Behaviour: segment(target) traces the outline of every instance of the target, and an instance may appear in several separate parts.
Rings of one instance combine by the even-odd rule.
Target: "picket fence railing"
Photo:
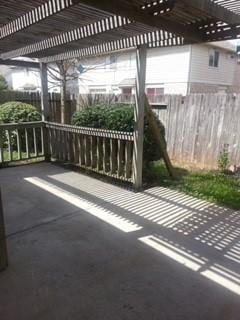
[[[133,136],[133,132],[120,132],[116,131],[65,125],[49,122],[33,122],[29,123],[7,124],[0,125],[0,166],[8,165],[18,161],[28,161],[34,159],[46,159],[66,163],[73,164],[80,167],[125,181],[132,181]]]

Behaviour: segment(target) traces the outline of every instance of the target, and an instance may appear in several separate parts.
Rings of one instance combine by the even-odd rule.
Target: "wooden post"
[[[7,252],[6,239],[5,230],[3,213],[3,209],[1,195],[1,188],[0,190],[0,271],[2,271],[7,268],[8,264]]]
[[[142,180],[143,158],[143,151],[144,129],[144,115],[145,93],[146,70],[147,50],[146,46],[140,46],[137,48],[136,57],[137,74],[136,81],[136,102],[134,112],[134,137],[133,160],[133,184],[136,189],[140,189],[142,186]]]
[[[41,85],[41,105],[42,117],[42,121],[49,121],[50,119],[49,103],[48,90],[48,85],[47,68],[47,64],[45,63],[40,63],[40,67]],[[50,161],[51,156],[49,152],[49,138],[48,130],[44,125],[43,130],[43,139],[44,151],[45,159],[46,161]]]
[[[42,120],[44,121],[48,121],[50,120],[49,107],[48,92],[48,88],[47,69],[47,64],[45,63],[40,63],[40,68],[41,86],[41,102]]]

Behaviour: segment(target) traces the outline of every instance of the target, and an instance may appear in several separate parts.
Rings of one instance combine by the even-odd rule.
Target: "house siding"
[[[181,47],[172,47],[170,51],[169,48],[160,48],[148,50],[147,59],[146,82],[146,87],[160,87],[164,88],[164,94],[181,94],[185,95],[187,91],[188,76],[189,74],[190,46],[183,46]],[[109,56],[96,59],[91,59],[91,61],[87,62],[87,68],[94,68],[83,74],[84,81],[80,81],[80,92],[84,93],[88,92],[90,88],[98,87],[99,88],[105,88],[107,93],[117,89],[120,82],[127,78],[135,78],[136,74],[136,66],[135,51],[124,53],[117,55],[117,62],[113,65],[109,65]]]
[[[189,80],[192,87],[199,88],[199,90],[206,88],[209,83],[208,93],[211,87],[214,93],[216,86],[229,86],[233,85],[235,76],[235,71],[237,67],[237,61],[236,57],[233,58],[234,53],[220,48],[215,48],[220,52],[219,63],[219,67],[209,67],[209,52],[214,47],[205,45],[192,45],[191,71]]]

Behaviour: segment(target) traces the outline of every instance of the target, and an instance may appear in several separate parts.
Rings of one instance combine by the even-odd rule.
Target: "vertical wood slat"
[[[75,164],[78,164],[79,162],[79,155],[78,142],[77,135],[75,131],[73,134],[73,154],[74,160],[73,160]]]
[[[123,142],[122,140],[118,140],[118,177],[121,177],[123,174],[123,155],[124,147]]]
[[[11,136],[11,131],[9,130],[7,130],[7,135],[8,145],[8,149],[9,161],[12,161],[13,159],[12,148],[11,139],[12,141]]]
[[[37,157],[38,156],[38,152],[37,139],[36,132],[36,128],[33,128],[33,138],[34,152],[34,156]]]
[[[8,265],[7,249],[6,240],[5,227],[4,223],[3,208],[2,202],[1,189],[0,190],[0,271],[2,271],[6,269]]]
[[[101,171],[103,168],[103,146],[102,139],[101,137],[97,137],[97,152],[96,150],[97,154],[97,171]]]
[[[5,132],[5,130],[0,130],[0,163],[3,163],[4,161],[4,151],[3,149],[4,147],[3,142],[4,144],[3,140],[3,136]]]
[[[51,144],[50,145],[51,139],[49,137],[51,133],[51,130],[48,131],[48,133],[45,129],[45,138],[44,135],[44,130],[43,125],[40,129],[41,141],[41,153],[44,157],[46,151],[46,153],[48,153],[47,150],[48,148],[50,152]],[[48,141],[47,140],[48,145],[44,144],[44,140],[46,137],[47,135],[49,139],[47,139]]]
[[[90,142],[91,144],[89,137],[86,135],[84,135],[84,143],[85,159],[85,166],[88,167],[90,166],[90,160],[91,162],[90,155]]]
[[[22,157],[20,156],[22,155],[21,148],[21,138],[19,134],[19,130],[17,128],[16,132],[17,144],[18,161],[19,159],[20,161]]]
[[[28,130],[29,129],[25,128],[25,137],[26,151],[26,158],[29,158],[30,157],[29,148],[29,141]]]
[[[79,155],[79,164],[80,166],[84,166],[84,148],[83,137],[80,133],[78,136],[77,143],[78,143]]]
[[[112,175],[116,174],[117,168],[117,141],[114,139],[110,139],[110,171]],[[119,139],[118,141],[120,141]]]
[[[96,137],[92,136],[91,137],[91,165],[92,169],[96,169],[97,167],[97,141]]]
[[[132,143],[130,141],[126,141],[125,148],[125,175],[126,179],[132,178],[131,177],[132,160]]]
[[[105,136],[103,139],[103,172],[106,173],[107,173],[107,162],[108,164],[107,157],[107,144]]]

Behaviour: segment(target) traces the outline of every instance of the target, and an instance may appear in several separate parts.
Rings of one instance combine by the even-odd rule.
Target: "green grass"
[[[8,151],[5,150],[3,153],[3,157],[5,162],[10,161],[9,155]],[[15,162],[13,161],[17,161],[19,160],[18,157],[18,153],[15,151],[13,151],[12,154],[12,161]],[[25,161],[28,160],[27,155],[27,153],[26,152],[22,152],[21,155],[22,158],[21,161]],[[30,153],[30,158],[33,157],[35,157],[35,154],[34,153]],[[40,152],[39,157],[42,157],[41,153]]]
[[[216,172],[191,172],[181,168],[174,168],[176,178],[170,178],[164,165],[162,162],[154,162],[145,172],[145,178],[147,182],[156,185],[156,184],[178,190],[192,196],[212,202],[221,205],[239,210],[240,208],[240,176],[227,175]]]

